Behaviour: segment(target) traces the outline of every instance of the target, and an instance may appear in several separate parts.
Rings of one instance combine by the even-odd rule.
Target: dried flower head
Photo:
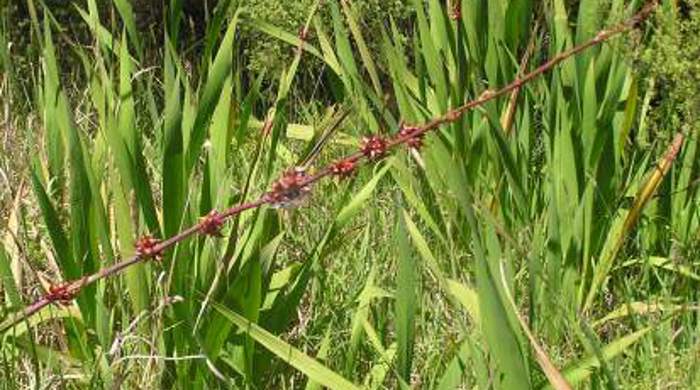
[[[63,305],[68,305],[75,297],[77,293],[78,289],[74,287],[71,283],[67,282],[63,282],[55,285],[51,285],[48,290],[44,297],[51,302],[57,302]]]
[[[203,234],[221,237],[221,227],[223,226],[224,220],[222,214],[215,210],[212,210],[210,213],[200,219],[199,227],[199,231]]]
[[[144,258],[154,259],[157,261],[162,261],[162,249],[159,249],[158,245],[160,244],[160,241],[149,235],[145,235],[138,240],[135,245],[136,256],[137,255]]]
[[[369,137],[364,137],[362,140],[361,150],[362,154],[370,160],[376,160],[382,158],[386,154],[387,150],[387,142],[385,139],[378,136],[371,136]]]
[[[404,138],[406,139],[405,143],[409,146],[407,147],[417,150],[421,149],[423,145],[423,140],[425,133],[419,132],[420,128],[413,126],[408,126],[402,123],[399,133],[399,138]]]
[[[310,191],[310,186],[305,183],[309,177],[305,170],[301,168],[293,168],[283,173],[281,177],[277,181],[272,184],[271,189],[265,196],[265,200],[274,207],[289,207],[296,206]]]
[[[341,178],[347,178],[353,175],[358,164],[353,160],[349,159],[345,159],[337,162],[331,165],[330,170],[332,174]]]

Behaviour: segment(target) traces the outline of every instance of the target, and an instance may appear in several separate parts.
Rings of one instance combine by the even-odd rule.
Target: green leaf
[[[42,214],[46,226],[59,263],[64,273],[64,276],[69,279],[74,279],[80,277],[80,270],[73,259],[72,250],[65,233],[62,227],[57,213],[43,186],[39,177],[40,171],[39,161],[35,159],[32,171],[32,187]]]
[[[460,385],[464,383],[464,377],[466,376],[468,359],[470,356],[470,348],[469,341],[464,341],[459,349],[448,365],[445,371],[442,375],[436,387],[437,390],[451,390],[459,388]]]
[[[122,252],[122,259],[134,253],[136,233],[131,218],[131,211],[128,205],[127,197],[122,190],[116,183],[116,177],[112,181],[114,187],[113,191],[115,215],[114,216],[118,238],[119,246]],[[130,268],[125,271],[125,282],[134,311],[138,313],[148,309],[150,298],[146,269],[147,265],[143,264],[139,264]]]
[[[219,98],[226,79],[231,76],[233,61],[234,40],[240,9],[234,15],[229,23],[228,27],[219,47],[218,51],[210,68],[194,121],[189,143],[187,146],[187,158],[185,167],[186,177],[188,177],[200,155],[206,136],[206,132],[210,120],[215,109],[216,104]]]
[[[692,306],[678,305],[667,303],[628,302],[622,304],[617,308],[607,313],[604,317],[592,322],[590,326],[593,328],[598,328],[608,322],[632,316],[642,316],[654,313],[671,313],[683,310],[697,310],[698,306]]]
[[[348,221],[352,218],[364,208],[366,202],[372,194],[379,182],[390,167],[392,163],[388,163],[383,167],[382,167],[364,187],[358,191],[350,202],[341,209],[336,218],[333,224],[336,229],[339,229],[346,225]]]
[[[395,309],[397,344],[397,365],[398,373],[408,384],[410,381],[413,358],[413,350],[415,342],[415,328],[416,312],[418,308],[418,302],[417,298],[419,282],[419,271],[408,242],[406,224],[404,211],[397,205],[398,217],[397,228],[395,232],[395,239],[398,257],[397,276],[396,281],[397,285]]]
[[[436,47],[425,12],[423,1],[417,0],[412,0],[417,13],[417,21],[420,40],[420,47],[423,58],[427,67],[428,75],[432,82],[436,90],[437,102],[440,111],[443,112],[447,109],[448,99],[448,89],[443,67],[439,60],[442,58]]]
[[[364,65],[370,77],[372,84],[377,95],[382,97],[383,93],[376,67],[358,24],[356,20],[352,5],[352,2],[349,6],[347,1],[340,1],[341,5],[350,29],[352,35],[357,45],[357,47]]]
[[[323,338],[320,344],[317,356],[318,360],[322,361],[328,357],[328,354],[331,349],[331,337],[333,328],[331,323],[327,328]],[[305,390],[322,390],[321,384],[315,382],[311,380],[309,380],[306,385]]]
[[[14,307],[19,309],[22,305],[22,300],[15,282],[15,277],[12,271],[10,260],[1,242],[0,243],[0,285],[6,293],[10,303]]]
[[[322,385],[335,390],[360,390],[357,386],[348,381],[316,360],[255,324],[251,322],[243,316],[230,310],[224,306],[218,303],[213,303],[212,306],[240,329],[251,336],[257,342],[279,358],[306,375],[309,379],[319,383]]]
[[[128,193],[134,190],[141,210],[142,211],[151,234],[158,235],[160,230],[155,208],[155,204],[148,175],[146,169],[146,165],[137,131],[134,91],[132,84],[132,61],[128,49],[125,36],[122,36],[122,42],[120,51],[119,106],[119,110],[117,114],[118,130],[119,136],[113,135],[112,144],[118,159],[122,163],[121,172],[126,184],[125,188]]]
[[[476,283],[479,300],[479,311],[481,319],[481,327],[487,341],[489,349],[495,360],[498,371],[497,375],[499,386],[505,389],[525,389],[530,387],[530,382],[527,366],[527,362],[524,356],[517,332],[512,323],[499,288],[499,284],[494,273],[500,258],[493,229],[489,226],[482,227],[477,221],[473,209],[470,193],[464,185],[460,199],[460,205],[467,219],[470,232],[464,232],[465,240],[472,242],[476,263]],[[465,180],[461,171],[454,169],[447,168],[452,174],[451,184],[458,185]],[[483,244],[484,240],[482,233],[492,242],[487,253]]]
[[[302,42],[298,35],[287,32],[282,29],[264,21],[259,19],[252,19],[248,18],[248,23],[260,31],[272,37],[288,43],[297,48]],[[313,46],[304,40],[302,48],[303,50],[325,62],[324,56]],[[328,63],[328,65],[335,69],[332,63]]]
[[[54,47],[49,23],[45,21],[44,44],[44,49],[43,74],[44,78],[43,93],[43,101],[40,101],[43,107],[43,117],[45,133],[49,179],[56,181],[56,187],[62,190],[65,173],[65,139],[61,129],[65,123],[61,115],[62,113],[59,108],[63,98],[60,92],[60,82]]]
[[[209,178],[211,186],[210,192],[212,199],[212,205],[218,205],[217,200],[219,196],[220,188],[225,185],[225,179],[228,166],[229,145],[232,138],[232,128],[230,119],[231,111],[232,80],[229,76],[226,80],[216,107],[209,130],[209,134],[211,141],[211,145],[209,149]]]
[[[185,199],[185,186],[184,149],[183,142],[181,92],[179,77],[171,80],[166,78],[166,90],[170,92],[166,95],[163,131],[162,189],[163,197],[162,201],[163,217],[164,235],[171,236],[178,232],[180,228]],[[173,61],[170,55],[166,55],[166,68],[168,61]]]
[[[35,315],[24,320],[18,322],[12,327],[7,327],[8,323],[14,322],[12,317],[0,324],[0,336],[8,336],[17,337],[21,336],[47,321],[58,319],[69,319],[81,323],[83,322],[81,314],[77,307],[74,305],[57,307],[54,305],[50,305],[44,307]]]
[[[481,322],[478,293],[475,290],[453,279],[448,279],[447,284],[448,290],[453,297],[465,308],[474,322],[479,326]]]
[[[94,0],[88,0],[89,13],[86,12],[75,3],[73,5],[83,19],[88,25],[92,31],[93,35],[100,44],[106,49],[110,51],[114,51],[114,43],[116,42],[109,30],[106,29],[100,22],[100,18],[97,12],[97,6]]]
[[[602,365],[595,354],[573,362],[563,370],[564,377],[573,385],[579,384],[589,377],[595,369]],[[602,348],[602,355],[604,359],[609,360],[623,353],[651,331],[654,327],[647,327],[614,340]],[[547,385],[542,387],[547,389],[551,387]]]
[[[134,46],[140,54],[142,50],[142,46],[141,42],[139,38],[139,33],[136,26],[133,10],[130,2],[126,0],[113,0],[114,3],[118,11],[130,38]],[[123,45],[126,43],[122,43]]]
[[[700,277],[697,273],[693,272],[692,268],[686,265],[680,264],[675,264],[671,259],[664,257],[650,256],[648,260],[649,265],[663,269],[672,272],[700,283]]]

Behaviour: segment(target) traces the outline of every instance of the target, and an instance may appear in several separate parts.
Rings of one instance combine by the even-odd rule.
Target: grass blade
[[[600,367],[601,363],[595,355],[592,355],[571,364],[563,370],[563,375],[571,384],[576,385],[588,378],[597,367]],[[605,359],[609,360],[621,354],[650,332],[654,328],[647,327],[612,341],[601,349],[602,355]],[[548,386],[543,386],[543,388],[551,388]]]
[[[226,79],[231,76],[231,72],[233,64],[233,53],[235,33],[237,28],[238,18],[240,11],[236,11],[229,24],[210,69],[198,107],[197,113],[193,125],[189,143],[187,146],[187,158],[185,168],[186,173],[191,172],[199,156],[206,137],[206,130],[219,98]]]
[[[396,302],[395,313],[396,317],[397,351],[397,365],[398,373],[405,382],[410,383],[411,372],[413,357],[413,350],[415,342],[415,321],[418,308],[417,296],[419,283],[418,269],[408,242],[405,217],[402,209],[397,205],[398,222],[395,237],[398,257]]]
[[[212,306],[240,329],[248,334],[260,344],[281,359],[304,374],[310,379],[331,389],[338,390],[359,390],[359,388],[336,373],[314,359],[255,324],[251,322],[241,315],[230,310],[224,306],[218,303],[213,303]]]
[[[18,308],[22,306],[22,300],[19,294],[10,262],[10,260],[6,252],[2,243],[0,241],[0,285],[7,296],[10,303],[13,307]]]

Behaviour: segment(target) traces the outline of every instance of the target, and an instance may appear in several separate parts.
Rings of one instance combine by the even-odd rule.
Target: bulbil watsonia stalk
[[[256,200],[237,205],[220,212],[213,210],[196,224],[167,239],[161,240],[148,236],[140,237],[135,246],[135,254],[130,258],[73,281],[65,282],[51,286],[46,294],[0,325],[0,334],[4,332],[52,303],[69,304],[85,286],[118,274],[132,265],[150,260],[160,261],[164,252],[178,243],[193,236],[200,235],[218,236],[223,225],[230,218],[245,211],[267,205],[274,207],[288,207],[310,192],[314,183],[328,176],[336,177],[342,179],[352,176],[363,163],[375,161],[387,156],[391,150],[405,144],[409,148],[418,150],[424,145],[424,136],[442,125],[452,123],[461,118],[466,112],[517,89],[550,70],[565,60],[589,48],[600,44],[619,34],[635,27],[647,18],[656,6],[656,0],[649,2],[636,14],[629,19],[611,28],[599,31],[592,39],[558,54],[537,68],[499,89],[485,91],[477,98],[449,111],[445,114],[421,125],[408,125],[403,122],[395,137],[387,138],[376,135],[364,137],[358,151],[320,169],[312,176],[302,169],[294,168],[285,171],[277,181],[273,182],[269,190]],[[304,31],[302,38],[306,37],[309,31]]]

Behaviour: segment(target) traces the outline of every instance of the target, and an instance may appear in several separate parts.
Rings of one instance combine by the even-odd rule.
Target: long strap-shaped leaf
[[[360,388],[325,366],[313,358],[309,356],[262,328],[256,324],[249,321],[241,315],[230,310],[221,304],[213,303],[212,306],[224,316],[241,329],[246,332],[261,345],[280,358],[304,374],[313,381],[332,389],[345,390],[359,390]]]

